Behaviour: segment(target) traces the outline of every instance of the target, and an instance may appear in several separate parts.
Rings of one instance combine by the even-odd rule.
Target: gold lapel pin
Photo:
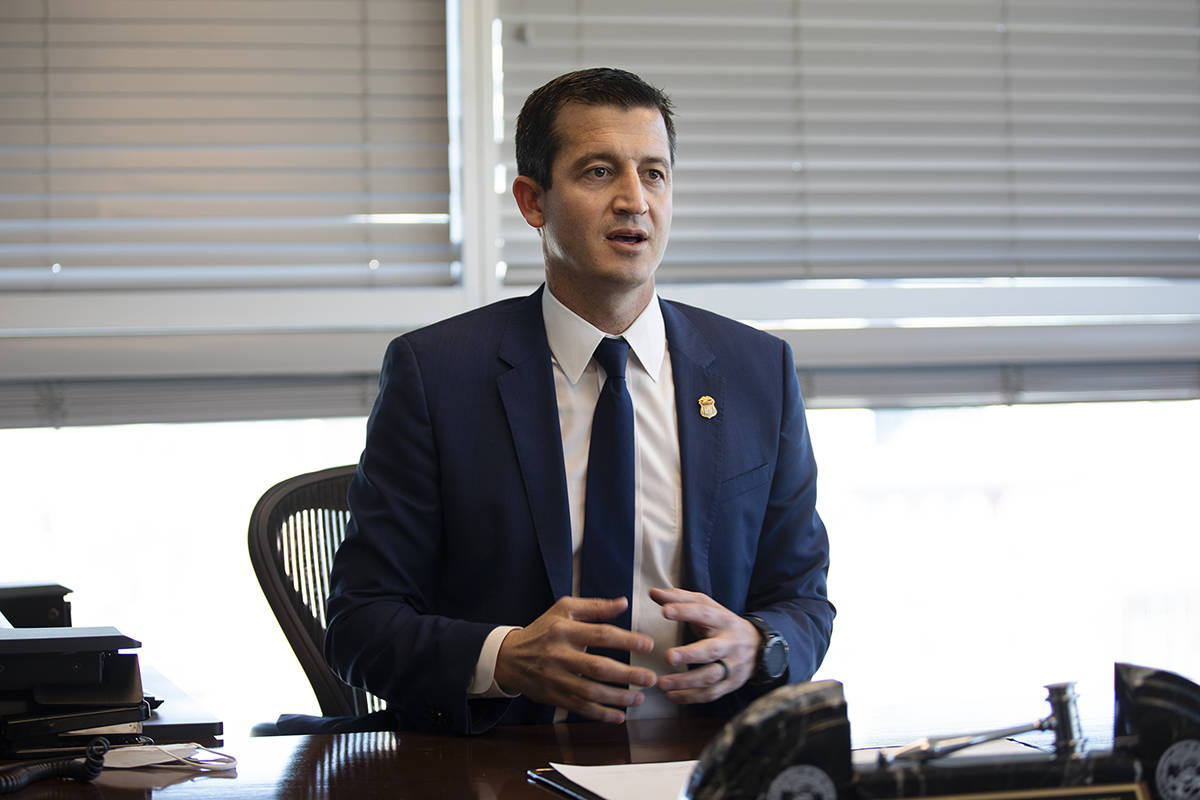
[[[699,398],[698,402],[699,406],[699,412],[702,417],[706,419],[711,419],[718,414],[714,398],[710,396],[706,395]]]

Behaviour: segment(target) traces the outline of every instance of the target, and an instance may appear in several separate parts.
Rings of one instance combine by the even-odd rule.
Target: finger
[[[571,628],[569,639],[572,644],[578,647],[601,648],[643,653],[652,652],[654,642],[652,638],[645,634],[633,632],[613,625],[590,623],[579,623]]]
[[[648,688],[657,684],[658,676],[649,669],[632,666],[608,657],[587,652],[579,657],[577,674],[605,683],[637,686],[643,688]]]
[[[668,665],[677,666],[696,664],[709,664],[721,657],[732,668],[736,660],[730,649],[728,643],[716,638],[700,639],[695,642],[669,649],[663,656]]]
[[[728,615],[732,613],[722,607],[710,604],[686,602],[673,602],[663,606],[662,614],[667,619],[687,623],[691,625],[709,629],[716,629],[728,621]]]
[[[622,724],[626,718],[624,711],[597,704],[584,704],[576,706],[560,703],[559,706],[586,718],[610,724]]]
[[[582,705],[601,705],[620,709],[641,705],[644,700],[644,694],[638,690],[628,688],[624,685],[613,685],[590,679],[585,676],[577,675],[564,678],[562,685],[565,695],[563,705],[569,708]]]
[[[696,602],[700,603],[707,602],[714,602],[707,595],[697,592],[673,587],[669,588],[650,588],[650,598],[661,605],[669,603]]]
[[[665,696],[671,702],[682,705],[709,703],[729,693],[725,682],[713,686],[667,692]]]
[[[627,649],[612,646],[629,638],[629,632],[618,628],[613,628],[615,638],[600,636],[583,639],[585,645],[578,645],[572,640],[570,649],[556,651],[557,670],[563,673],[613,684],[626,684],[646,688],[656,685],[658,677],[652,670],[642,667],[634,667],[625,662],[593,652],[597,649]],[[612,627],[580,623],[590,628]],[[584,646],[590,648],[586,652]]]
[[[596,598],[562,597],[555,604],[568,614],[572,619],[584,621],[601,621],[610,619],[622,613],[628,606],[628,598]]]
[[[593,681],[581,676],[571,676],[563,679],[548,696],[548,702],[593,719],[609,722],[623,722],[625,709],[641,705],[644,701],[644,695],[638,691],[615,687]]]
[[[732,670],[727,674],[726,669],[720,663],[714,662],[697,668],[677,673],[670,673],[659,678],[659,688],[668,693],[689,689],[706,689],[726,681]]]
[[[586,652],[586,647],[592,643],[635,650],[648,650],[653,644],[644,634],[633,634],[626,630],[607,625],[575,621],[564,615],[561,608],[552,614],[544,615],[528,627],[511,630],[502,640],[496,661],[495,680],[510,691],[517,691],[538,702],[546,702],[550,692],[570,694],[570,685],[583,681],[603,680],[620,684],[622,689],[630,685],[642,687],[655,685],[657,677],[652,671],[643,667],[633,668],[627,663]],[[558,703],[570,707],[571,703]]]
[[[632,667],[627,663],[607,656],[580,650],[560,658],[559,668],[564,674],[585,680],[600,681],[610,684],[630,685],[645,688],[658,684],[659,678],[652,670],[642,667]]]
[[[612,724],[622,724],[626,719],[625,711],[621,708],[615,708],[596,703],[584,702],[574,704],[561,702],[556,705],[589,719]]]
[[[631,706],[640,705],[641,699],[635,699],[627,705],[623,702],[617,702],[612,705],[608,705],[587,699],[573,693],[553,694],[547,696],[545,702],[554,706],[563,708],[571,712],[587,718],[603,722],[618,724],[625,721],[625,709]]]

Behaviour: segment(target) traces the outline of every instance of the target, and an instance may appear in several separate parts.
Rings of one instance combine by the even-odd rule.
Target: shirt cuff
[[[482,646],[468,690],[468,695],[473,698],[508,698],[517,697],[520,693],[509,693],[504,691],[494,679],[495,668],[501,643],[508,633],[519,628],[519,626],[498,626],[489,633]]]

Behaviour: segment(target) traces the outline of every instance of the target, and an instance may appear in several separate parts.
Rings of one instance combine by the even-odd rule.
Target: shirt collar
[[[543,316],[549,347],[571,385],[578,383],[604,333],[563,305],[546,287],[543,291],[542,304]],[[629,344],[632,352],[651,379],[657,383],[666,349],[665,326],[657,294],[655,294],[640,315],[621,335]]]

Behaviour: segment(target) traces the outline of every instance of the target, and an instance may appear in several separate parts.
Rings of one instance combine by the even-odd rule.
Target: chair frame
[[[251,515],[248,536],[250,560],[265,596],[312,687],[323,716],[363,715],[386,707],[382,700],[362,690],[348,686],[335,675],[324,659],[322,644],[326,627],[325,606],[329,591],[328,568],[344,535],[344,526],[320,524],[330,522],[329,514],[349,514],[346,491],[356,469],[353,464],[299,475],[280,482],[263,494]],[[307,559],[323,565],[324,570],[315,573],[291,575],[286,565]],[[305,551],[301,557],[284,553],[289,549]],[[290,529],[298,522],[299,532]]]

